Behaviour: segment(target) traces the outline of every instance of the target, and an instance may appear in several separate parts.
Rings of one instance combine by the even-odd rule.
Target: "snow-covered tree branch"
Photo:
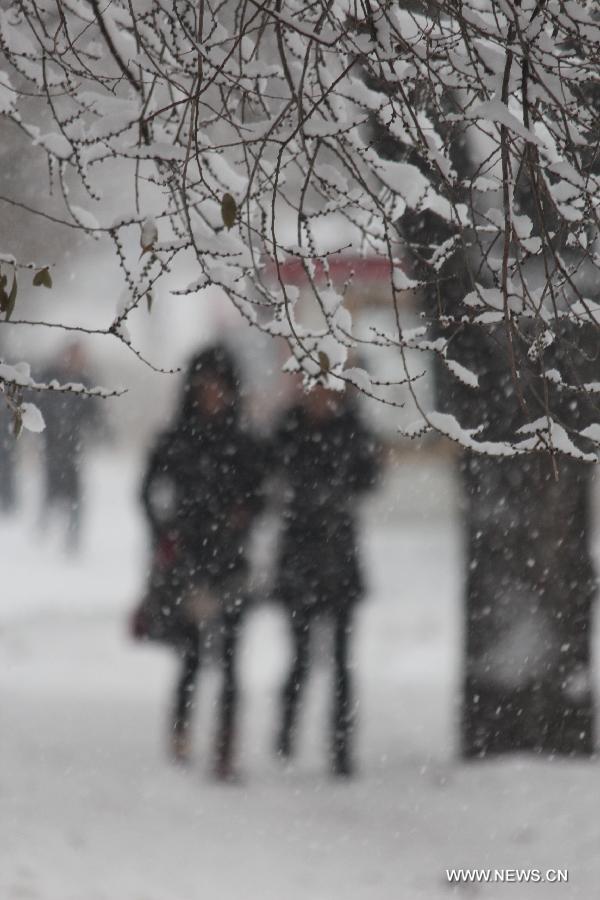
[[[248,321],[289,343],[292,367],[340,386],[347,380],[368,396],[386,400],[380,379],[354,360],[366,344],[397,353],[397,383],[406,382],[417,434],[434,428],[474,451],[510,455],[543,449],[592,460],[600,433],[595,404],[600,378],[590,377],[600,316],[598,230],[600,24],[594,3],[577,0],[454,0],[404,3],[387,0],[242,0],[112,0],[16,0],[0,9],[0,111],[47,155],[51,182],[62,194],[65,222],[94,236],[108,235],[118,258],[129,296],[105,331],[134,348],[127,324],[135,308],[151,302],[163,276],[192,259],[197,275],[177,291],[196,294],[209,285],[219,285]],[[452,410],[426,409],[415,388],[406,353],[422,352],[426,368],[433,358],[469,392],[481,393],[480,372],[463,347],[479,340],[498,346],[515,413],[505,433],[489,435],[485,421],[465,422]],[[393,328],[356,326],[348,300],[354,274],[335,279],[331,262],[350,248],[354,254],[385,261]],[[408,291],[425,295],[422,328],[407,330],[402,311]],[[106,194],[117,175],[127,183],[117,219],[107,213]],[[303,294],[285,277],[291,260],[300,266],[307,289]],[[572,402],[585,404],[585,418],[568,416]]]

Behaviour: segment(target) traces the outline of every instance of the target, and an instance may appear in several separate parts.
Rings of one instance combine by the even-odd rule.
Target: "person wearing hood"
[[[217,620],[223,680],[219,702],[214,775],[225,780],[234,774],[234,730],[237,701],[236,653],[240,624],[247,601],[247,549],[252,523],[261,505],[261,447],[241,422],[241,385],[230,351],[220,344],[201,351],[191,359],[184,380],[179,409],[172,428],[161,435],[151,453],[142,486],[142,500],[154,538],[155,555],[148,593],[134,617],[134,635],[161,640],[174,646],[182,660],[172,712],[170,736],[171,751],[176,761],[187,762],[190,751],[190,727],[197,677],[211,622]]]

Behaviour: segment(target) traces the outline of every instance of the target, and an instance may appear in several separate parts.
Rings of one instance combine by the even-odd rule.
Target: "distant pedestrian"
[[[273,445],[273,464],[283,481],[283,526],[278,561],[275,593],[288,612],[293,648],[291,667],[283,688],[280,728],[277,738],[277,751],[284,759],[293,755],[299,702],[310,669],[310,640],[312,624],[321,617],[332,620],[334,633],[334,690],[332,715],[331,764],[333,774],[347,776],[353,773],[351,740],[354,711],[354,703],[349,664],[349,641],[354,609],[364,590],[360,566],[357,530],[358,499],[374,485],[378,467],[374,441],[361,421],[354,401],[348,396],[317,386],[284,414],[276,430]]]
[[[0,513],[7,514],[14,512],[17,502],[17,439],[14,433],[14,424],[8,407],[3,398],[0,398]]]
[[[241,422],[241,383],[232,357],[225,347],[218,345],[202,351],[191,360],[184,381],[181,400],[172,428],[161,435],[150,456],[141,494],[154,539],[154,562],[148,593],[137,612],[134,627],[139,635],[165,641],[175,647],[181,661],[170,723],[170,749],[176,761],[187,761],[190,754],[190,727],[198,672],[206,649],[206,637],[217,631],[223,680],[219,704],[214,766],[215,776],[224,780],[234,776],[235,723],[238,697],[237,648],[240,626],[248,602],[247,579],[247,548],[253,519],[260,507],[263,470],[261,448]]]
[[[79,549],[82,535],[83,491],[83,469],[87,442],[99,429],[100,413],[97,399],[77,393],[48,390],[40,393],[36,400],[44,416],[45,429],[42,435],[42,442],[44,457],[44,483],[40,527],[45,528],[52,515],[57,512],[66,518],[66,546],[68,551],[75,552]],[[40,375],[40,381],[89,386],[90,374],[86,354],[80,341],[72,341],[66,345],[59,358]]]

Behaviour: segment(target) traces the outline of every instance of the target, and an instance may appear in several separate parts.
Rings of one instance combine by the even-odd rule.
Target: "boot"
[[[275,745],[275,755],[279,758],[285,761],[290,760],[294,755],[294,749],[292,745],[291,728],[283,726],[279,733]]]
[[[218,781],[222,782],[233,783],[237,782],[239,778],[233,759],[234,755],[233,750],[234,743],[233,738],[233,733],[231,728],[221,730],[219,734],[217,740],[214,766],[213,771],[214,778]]]
[[[351,756],[346,745],[336,747],[332,755],[331,762],[331,772],[334,777],[346,778],[350,778],[354,776],[356,772],[354,764]]]
[[[174,729],[171,735],[170,748],[170,754],[172,761],[179,765],[186,765],[190,762],[191,756],[191,743],[188,729]]]
[[[355,773],[355,768],[352,757],[351,746],[351,729],[348,722],[343,722],[334,732],[332,739],[330,762],[331,772],[333,776],[347,778],[352,777]]]

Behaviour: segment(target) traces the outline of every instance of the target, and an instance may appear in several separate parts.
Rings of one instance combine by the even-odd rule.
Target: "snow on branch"
[[[525,438],[516,430],[524,422],[551,421],[549,447],[577,453],[555,393],[586,396],[585,385],[600,380],[581,372],[573,358],[573,328],[597,330],[599,270],[598,214],[600,191],[599,118],[600,19],[594,4],[578,0],[448,0],[441,2],[326,0],[212,4],[209,0],[115,0],[108,4],[70,0],[16,0],[0,10],[0,112],[26,134],[65,185],[77,178],[87,200],[70,207],[65,188],[65,220],[90,236],[109,235],[129,297],[105,331],[136,350],[127,328],[132,312],[149,299],[166,272],[171,276],[170,293],[193,293],[207,286],[219,286],[250,323],[288,341],[294,362],[311,379],[342,372],[361,344],[348,298],[361,289],[358,273],[350,272],[340,287],[330,264],[332,244],[388,264],[389,347],[397,347],[397,382],[406,381],[415,413],[426,421],[408,369],[403,308],[409,291],[421,298],[424,333],[420,349],[447,348],[436,354],[453,377],[477,394],[486,391],[485,347],[497,346],[517,414],[500,442],[478,439],[478,428],[459,428],[441,412],[426,416],[427,425],[474,450],[506,454],[539,448],[539,432]],[[101,190],[116,161],[127,177],[120,216],[109,223],[102,220]],[[302,291],[318,314],[318,322],[302,323],[297,288],[284,276],[293,257],[302,271]],[[373,373],[346,376],[360,390],[372,395]],[[131,253],[126,230],[139,228],[141,257]],[[466,332],[480,352],[464,352]]]

